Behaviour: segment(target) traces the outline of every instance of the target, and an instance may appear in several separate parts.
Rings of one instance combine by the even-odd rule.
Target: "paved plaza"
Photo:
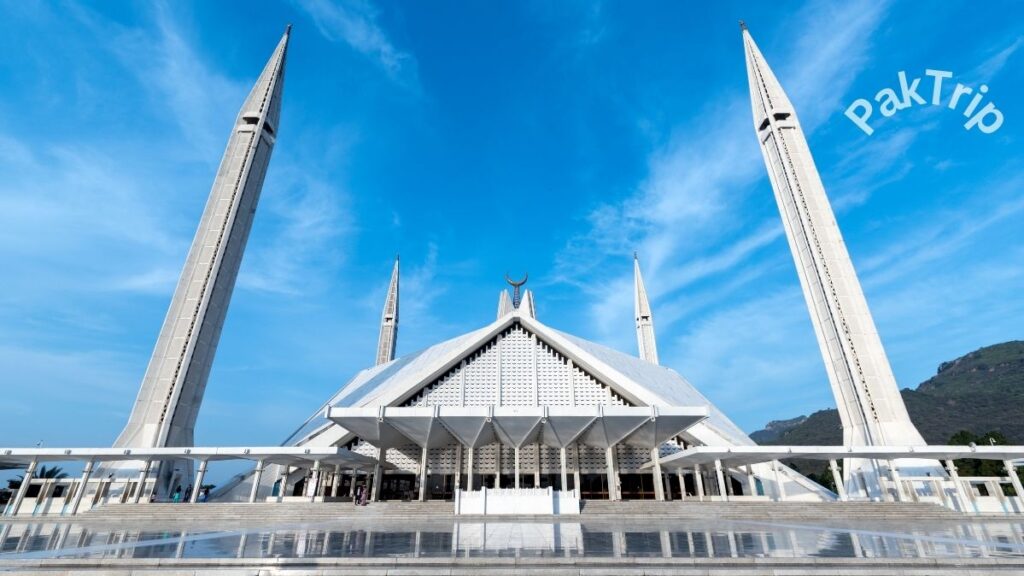
[[[723,505],[712,503],[670,507],[661,514],[633,515],[599,506],[575,519],[453,517],[447,503],[432,503],[374,503],[368,509],[347,504],[273,506],[278,514],[268,517],[249,505],[179,505],[174,517],[162,512],[161,507],[125,506],[119,511],[98,511],[60,520],[21,520],[0,525],[0,571],[59,573],[81,571],[99,573],[255,573],[406,574],[542,573],[569,574],[756,574],[837,573],[852,574],[1019,573],[1024,570],[1024,524],[1018,517],[970,518],[930,505],[878,504],[769,504],[745,509],[732,504],[728,518],[718,517]]]

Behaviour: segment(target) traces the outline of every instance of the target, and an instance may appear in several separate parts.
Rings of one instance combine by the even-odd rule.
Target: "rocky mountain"
[[[954,360],[940,363],[936,375],[912,389],[900,390],[911,418],[929,444],[946,444],[958,431],[967,431],[975,435],[998,431],[1012,444],[1024,444],[1024,341],[1012,341],[982,348]],[[828,409],[787,420],[770,422],[765,428],[749,435],[760,444],[779,445],[842,444],[841,423],[836,409]]]

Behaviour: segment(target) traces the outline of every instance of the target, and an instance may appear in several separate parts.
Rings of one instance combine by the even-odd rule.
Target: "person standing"
[[[177,485],[172,496],[172,503],[178,503],[181,501],[182,489],[180,485]]]

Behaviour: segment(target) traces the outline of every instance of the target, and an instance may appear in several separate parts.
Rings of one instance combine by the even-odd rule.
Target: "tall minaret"
[[[194,444],[193,431],[231,296],[278,131],[289,31],[289,26],[242,107],[233,128],[198,228],[126,427],[114,443],[116,447],[190,446]],[[178,476],[184,485],[191,476],[191,465]],[[165,486],[171,479],[166,465],[160,476]]]
[[[745,26],[741,24],[755,128],[822,354],[843,425],[844,443],[849,446],[876,445],[925,445],[923,438],[910,420],[866,301],[794,109]]]
[[[396,257],[382,315],[376,360],[376,365],[380,365],[394,360],[397,341],[399,305],[399,258]]]
[[[640,358],[654,364],[659,364],[652,313],[649,301],[641,273],[637,254],[634,252],[634,286],[635,316],[639,355]]]

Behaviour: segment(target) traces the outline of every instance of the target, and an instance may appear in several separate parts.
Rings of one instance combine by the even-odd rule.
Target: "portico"
[[[614,456],[620,446],[649,455],[708,417],[708,407],[612,406],[547,406],[525,407],[497,406],[435,406],[431,407],[329,407],[325,413],[326,418],[383,453],[389,448],[412,445],[419,447],[419,461],[415,464],[419,474],[418,500],[426,500],[427,472],[457,479],[455,489],[477,490],[485,483],[476,484],[481,474],[474,464],[479,449],[487,447],[490,453],[512,452],[512,458],[503,460],[495,458],[490,467],[494,472],[492,487],[520,488],[553,486],[561,490],[581,490],[576,480],[581,472],[580,450],[595,449],[605,457],[606,486],[617,487],[620,482]],[[663,480],[659,471],[652,483],[656,488],[657,499],[664,499]],[[507,472],[513,476],[510,485],[504,486],[500,477]],[[437,457],[439,454],[466,454],[465,459]],[[618,493],[610,490],[608,499],[619,499]],[[523,458],[524,451],[530,454],[529,460]],[[435,451],[434,461],[430,459],[431,450]]]
[[[643,469],[675,470],[681,480],[686,473],[694,474],[700,487],[703,470],[714,469],[717,477],[718,499],[727,501],[730,493],[725,479],[729,474],[747,478],[752,487],[755,483],[754,468],[759,466],[771,471],[771,490],[763,489],[761,496],[777,501],[787,500],[787,485],[792,485],[794,478],[779,461],[785,459],[827,461],[836,489],[835,498],[841,501],[870,499],[851,495],[845,488],[849,483],[861,481],[842,462],[848,459],[875,461],[884,473],[881,500],[893,502],[932,502],[960,511],[973,513],[996,512],[1024,513],[1024,489],[1016,472],[1017,467],[1024,466],[1024,446],[957,446],[943,445],[921,446],[751,446],[736,447],[710,446],[694,446],[663,458],[645,463]],[[966,478],[957,475],[954,461],[963,459],[995,460],[1003,463],[1007,476]],[[937,460],[945,463],[950,476],[915,475],[911,466],[902,474],[895,462],[912,463],[916,460]],[[1012,486],[1013,496],[1004,495],[1003,485]]]
[[[329,480],[324,475],[312,483],[320,487],[313,488],[310,497],[314,500],[327,497],[326,486],[339,486],[340,469],[369,472],[378,464],[375,460],[343,448],[332,447],[326,448],[279,447],[199,447],[126,449],[120,448],[0,448],[0,468],[25,468],[24,481],[2,513],[6,516],[48,514],[69,515],[85,511],[97,505],[113,503],[147,503],[153,497],[161,501],[170,500],[171,494],[157,494],[156,463],[167,461],[188,461],[199,465],[199,473],[192,493],[181,497],[196,503],[208,464],[213,461],[242,460],[256,462],[247,502],[256,502],[261,493],[259,488],[266,464],[276,465],[279,477],[276,488],[279,502],[291,470],[311,471],[334,465],[337,472]],[[31,479],[37,466],[54,462],[84,462],[81,477],[56,480]],[[140,472],[137,476],[132,474],[94,478],[93,471],[104,463],[120,463],[127,471],[134,464]],[[33,483],[41,488],[33,498],[26,497]],[[263,495],[267,497],[272,490],[266,489]]]

